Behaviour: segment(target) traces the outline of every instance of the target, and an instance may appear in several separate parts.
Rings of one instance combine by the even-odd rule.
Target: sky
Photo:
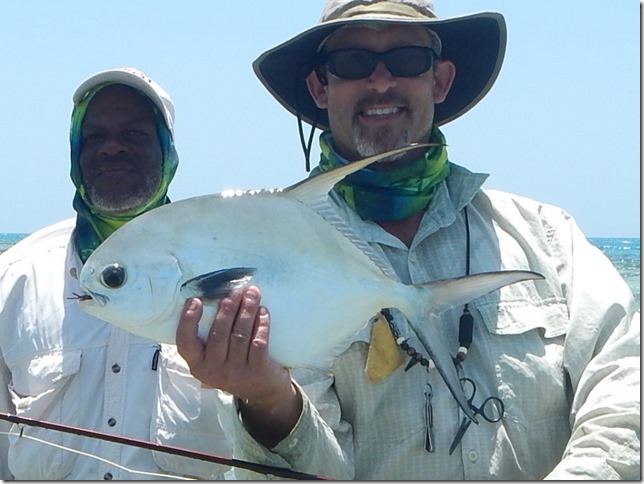
[[[0,0],[0,133],[2,173],[0,177],[0,233],[28,233],[75,214],[71,206],[74,189],[69,177],[69,123],[72,93],[81,82],[98,71],[121,66],[135,66],[157,81],[171,94],[176,107],[176,141],[181,163],[168,194],[174,200],[231,189],[272,188],[285,187],[307,176],[295,117],[282,108],[255,77],[251,63],[263,52],[316,24],[325,0],[256,0],[236,1],[192,0]],[[640,237],[640,143],[640,3],[633,0],[548,0],[540,1],[494,0],[433,0],[440,18],[482,11],[499,11],[506,17],[508,42],[504,64],[496,84],[482,101],[462,117],[442,127],[447,140],[450,160],[471,170],[490,174],[486,187],[507,191],[559,206],[572,215],[588,237]],[[320,154],[316,140],[312,160]]]

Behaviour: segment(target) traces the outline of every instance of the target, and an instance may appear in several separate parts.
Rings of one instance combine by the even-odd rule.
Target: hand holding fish
[[[206,341],[202,341],[197,334],[198,323],[203,313],[202,302],[197,298],[189,299],[185,304],[177,331],[176,339],[178,351],[189,365],[192,375],[206,386],[219,389],[235,395],[240,401],[240,408],[245,426],[257,441],[269,448],[275,445],[287,435],[296,423],[302,409],[302,397],[292,383],[289,370],[271,358],[268,350],[269,328],[270,321],[268,310],[260,304],[260,290],[253,285],[240,289],[233,290],[230,295],[222,299]]]

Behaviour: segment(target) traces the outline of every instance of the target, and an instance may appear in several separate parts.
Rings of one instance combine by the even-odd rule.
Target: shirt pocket
[[[362,341],[356,341],[348,350],[335,359],[332,369],[334,376],[334,389],[341,406],[341,418],[352,426],[354,441],[357,447],[370,449],[374,441],[383,446],[398,446],[411,441],[417,441],[420,448],[425,431],[425,401],[424,392],[428,379],[427,372],[419,366],[411,371],[405,371],[407,359],[387,376],[375,384],[369,380],[364,369],[370,345]]]
[[[73,421],[73,416],[78,414],[80,406],[79,394],[66,394],[65,390],[80,369],[82,350],[66,351],[60,350],[44,354],[36,355],[11,367],[12,380],[9,385],[9,391],[18,416],[61,422]],[[24,437],[10,436],[9,460],[11,472],[19,480],[54,480],[63,479],[70,473],[78,454],[28,438],[33,437],[62,447],[74,447],[73,442],[81,437],[55,431],[25,426],[22,430]],[[12,428],[12,433],[20,433],[20,428],[16,424]]]
[[[530,300],[498,301],[493,304],[477,304],[476,309],[485,323],[489,337],[483,338],[485,347],[481,351],[482,364],[492,364],[499,398],[504,402],[505,409],[498,444],[508,452],[513,452],[524,471],[536,478],[543,477],[543,469],[553,468],[560,459],[570,436],[569,414],[570,410],[567,382],[563,364],[564,343],[569,319],[566,305],[560,299]]]
[[[188,366],[179,354],[174,346],[162,345],[160,356],[157,405],[152,421],[151,438],[155,443],[231,458],[232,454],[232,442],[227,439],[218,419],[219,391],[212,389],[201,389],[201,383],[190,374]],[[154,462],[167,472],[206,479],[221,479],[229,466],[153,451]]]

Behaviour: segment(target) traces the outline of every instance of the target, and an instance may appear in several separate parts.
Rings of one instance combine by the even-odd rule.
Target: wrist
[[[303,408],[303,399],[296,385],[290,382],[288,392],[274,394],[265,399],[255,400],[237,398],[237,405],[241,422],[249,433],[256,441],[268,448],[273,447],[287,436],[295,426],[299,419]]]
[[[288,386],[287,384],[283,390],[275,391],[269,393],[263,396],[254,396],[249,398],[237,397],[237,402],[240,413],[244,414],[245,412],[260,413],[269,415],[274,414],[279,414],[286,407],[292,406],[294,403],[301,402],[301,396],[298,389],[289,378]]]

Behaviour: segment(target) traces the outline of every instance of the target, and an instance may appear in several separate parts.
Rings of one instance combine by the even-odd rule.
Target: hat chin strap
[[[307,172],[310,172],[310,152],[311,152],[315,129],[318,125],[319,115],[321,110],[318,107],[307,141],[305,138],[303,123],[299,106],[300,106],[297,85],[297,80],[300,76],[295,76],[294,86],[296,115],[298,127],[298,131],[302,148],[305,156],[305,168]],[[308,67],[304,64],[301,69]]]
[[[317,126],[317,116],[311,128],[308,140],[305,140],[303,124],[299,109],[296,109],[296,113],[299,133],[301,145],[305,156],[305,168],[307,172],[310,172],[310,154],[312,147],[313,139],[315,130]]]

